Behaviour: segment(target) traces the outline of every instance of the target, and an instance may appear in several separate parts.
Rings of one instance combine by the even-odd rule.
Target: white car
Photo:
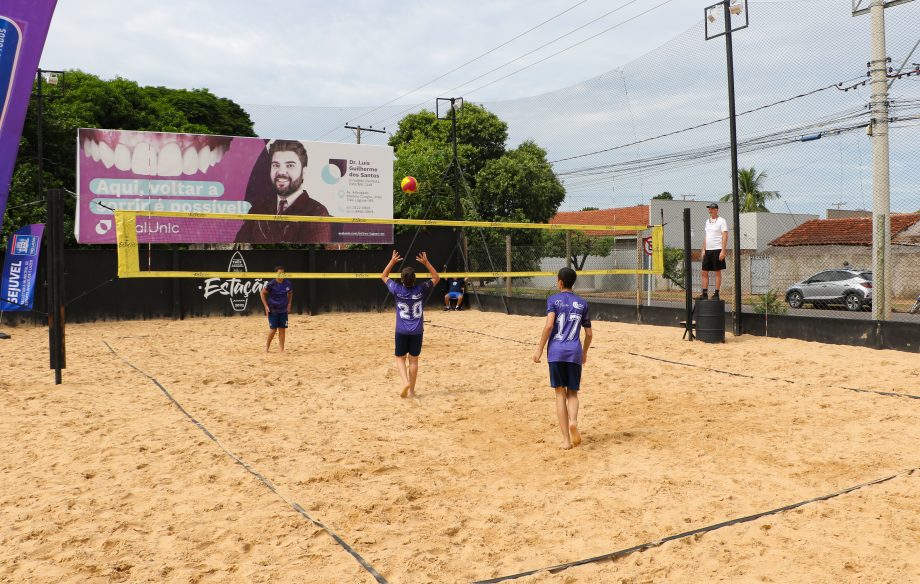
[[[786,292],[786,300],[791,308],[800,308],[805,304],[811,304],[815,307],[825,307],[833,305],[845,305],[848,310],[859,311],[872,306],[872,272],[867,270],[843,269],[835,269],[820,272],[789,287]]]

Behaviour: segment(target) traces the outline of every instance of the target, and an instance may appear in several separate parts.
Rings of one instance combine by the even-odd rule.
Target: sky
[[[145,84],[180,88],[203,87],[239,103],[287,106],[375,106],[402,95],[555,16],[559,17],[399,103],[411,103],[433,97],[597,18],[594,23],[548,47],[545,53],[560,50],[668,0],[555,0],[351,0],[344,2],[277,0],[272,2],[179,0],[59,0],[42,59],[42,67],[52,69],[79,69],[108,78],[120,75]],[[476,100],[491,100],[537,94],[578,83],[655,48],[702,19],[703,4],[686,0],[670,0],[667,4],[502,83],[476,93]]]
[[[568,195],[561,209],[639,205],[663,190],[695,200],[712,200],[731,190],[727,155],[676,167],[575,176],[593,166],[614,165],[727,142],[727,122],[664,139],[646,139],[724,117],[727,113],[724,42],[704,40],[704,3],[681,0],[506,0],[490,1],[358,0],[340,3],[288,0],[263,3],[234,0],[213,1],[59,0],[40,66],[51,69],[79,69],[107,78],[121,76],[145,85],[206,89],[240,103],[250,114],[260,136],[353,142],[345,122],[392,130],[406,112],[434,108],[436,97],[460,96],[484,105],[509,123],[509,147],[531,138],[547,150],[550,161],[615,147],[613,151],[553,165],[565,178]],[[856,83],[864,78],[869,51],[868,17],[853,18],[841,0],[751,2],[751,27],[735,34],[736,104],[739,113],[839,82]],[[741,154],[740,164],[769,171],[769,188],[782,194],[773,211],[821,214],[829,207],[872,208],[871,146],[863,131],[830,134],[849,113],[864,119],[869,90],[859,86],[850,92],[827,90],[739,118],[738,139],[747,140],[821,121],[812,131],[825,131],[823,139],[805,144],[791,143],[772,150]],[[909,124],[892,131],[892,210],[920,210],[920,186],[916,177],[918,128]],[[888,10],[888,53],[898,65],[918,39],[920,5],[917,1]],[[898,81],[891,95],[913,113],[919,108],[920,76]],[[384,144],[388,135],[364,133],[363,142]]]

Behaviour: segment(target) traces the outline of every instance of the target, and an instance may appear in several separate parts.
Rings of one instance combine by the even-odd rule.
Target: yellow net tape
[[[663,271],[663,230],[661,225],[645,226],[624,226],[577,224],[546,224],[503,222],[434,220],[357,218],[254,214],[225,214],[122,210],[116,210],[115,219],[118,265],[118,277],[123,278],[249,278],[259,279],[273,278],[278,275],[273,272],[140,271],[136,225],[138,216],[151,217],[192,218],[228,220],[251,220],[322,223],[351,223],[455,227],[468,228],[472,227],[518,229],[536,229],[554,231],[633,232],[652,231],[652,269],[581,270],[579,275],[661,275]],[[510,271],[455,272],[440,275],[444,277],[463,276],[477,278],[555,276],[557,272],[543,271],[514,272]],[[284,274],[289,279],[361,279],[380,278],[380,273],[361,273],[292,272]],[[420,278],[431,277],[426,273],[417,273]]]

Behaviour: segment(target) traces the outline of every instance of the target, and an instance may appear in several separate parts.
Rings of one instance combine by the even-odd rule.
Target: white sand
[[[0,342],[0,582],[374,582],[351,556],[234,462],[173,406],[153,383],[110,353],[103,343],[158,380],[226,445],[349,543],[392,583],[467,582],[595,556],[724,520],[763,511],[920,466],[920,401],[847,391],[842,386],[920,394],[920,358],[914,354],[745,336],[717,345],[682,341],[680,329],[595,322],[595,345],[584,373],[580,422],[583,446],[562,452],[545,365],[529,360],[543,319],[487,313],[429,311],[417,400],[403,400],[392,360],[393,313],[292,316],[285,355],[263,353],[265,322],[257,317],[68,325],[68,364],[61,387],[47,368],[47,330],[38,328],[7,329],[14,339]],[[805,507],[668,544],[621,559],[523,578],[515,582],[920,582],[920,472]],[[627,351],[753,375],[753,380],[645,359]],[[433,324],[525,341],[521,344]]]

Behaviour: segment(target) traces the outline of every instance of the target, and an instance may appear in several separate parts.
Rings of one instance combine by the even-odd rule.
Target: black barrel
[[[696,339],[706,342],[713,343],[724,343],[725,339],[725,302],[722,300],[698,300],[696,306],[696,313],[695,317],[696,323]]]

